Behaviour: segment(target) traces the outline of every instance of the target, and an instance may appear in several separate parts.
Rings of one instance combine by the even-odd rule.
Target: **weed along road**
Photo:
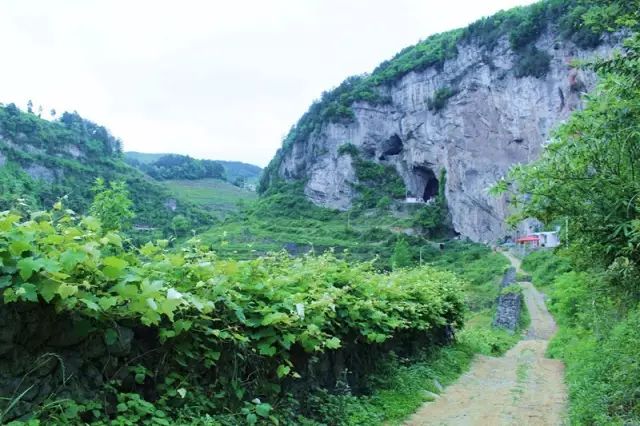
[[[567,399],[563,375],[564,365],[559,361],[545,358],[545,353],[549,340],[555,332],[556,326],[553,318],[546,308],[543,295],[530,282],[521,282],[525,301],[531,317],[531,324],[523,340],[501,357],[477,356],[468,372],[446,389],[436,400],[426,403],[406,422],[406,426],[433,425],[525,425],[548,426],[562,425]],[[507,255],[515,268],[520,269],[520,261],[512,256]]]

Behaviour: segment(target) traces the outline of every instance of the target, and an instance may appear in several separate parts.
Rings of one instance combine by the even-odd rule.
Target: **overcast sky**
[[[379,63],[403,48],[431,34],[463,26],[479,18],[513,6],[533,3],[529,0],[257,0],[250,1],[74,0],[0,0],[0,32],[2,64],[0,68],[0,103],[14,102],[23,108],[30,98],[37,108],[77,111],[83,116],[105,126],[124,142],[125,150],[183,153],[200,158],[238,160],[265,166],[272,157],[288,130],[321,92],[337,85],[347,76],[370,71]]]

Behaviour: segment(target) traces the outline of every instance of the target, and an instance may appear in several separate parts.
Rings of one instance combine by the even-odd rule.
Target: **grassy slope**
[[[168,189],[178,196],[186,198],[191,202],[221,217],[224,217],[231,213],[239,210],[239,203],[251,202],[257,198],[255,192],[240,188],[222,180],[214,179],[201,179],[199,180],[169,180],[163,182]]]

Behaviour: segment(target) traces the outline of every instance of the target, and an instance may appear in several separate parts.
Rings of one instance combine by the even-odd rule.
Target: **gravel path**
[[[521,282],[525,301],[531,317],[531,325],[524,340],[522,340],[502,357],[477,356],[468,372],[455,383],[448,387],[444,391],[435,401],[426,403],[404,424],[409,426],[428,425],[533,425],[537,426],[552,425],[562,425],[566,402],[566,387],[563,380],[563,365],[560,361],[548,359],[544,356],[549,340],[555,332],[556,326],[544,303],[544,296],[530,282]],[[506,253],[515,268],[520,271],[520,260]]]

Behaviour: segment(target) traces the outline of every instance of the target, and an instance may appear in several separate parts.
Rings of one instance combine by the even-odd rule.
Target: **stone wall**
[[[516,286],[516,269],[512,267],[505,272],[500,286],[502,293],[499,297],[497,303],[496,315],[493,322],[493,326],[503,328],[512,332],[516,330],[519,321],[522,303],[523,301],[521,292],[515,291],[509,291],[509,287]]]

